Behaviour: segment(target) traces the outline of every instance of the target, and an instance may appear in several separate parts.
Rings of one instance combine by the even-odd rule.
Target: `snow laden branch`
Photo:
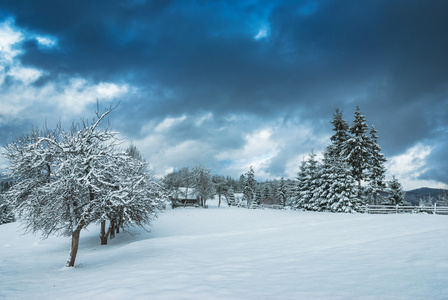
[[[117,138],[118,132],[100,128],[106,117],[114,108],[111,107],[102,114],[96,113],[97,117],[89,124],[83,121],[80,125],[73,124],[69,131],[65,131],[59,124],[54,131],[32,129],[30,133],[7,145],[3,154],[10,161],[8,175],[17,182],[4,194],[5,202],[11,207],[24,224],[27,231],[41,232],[44,237],[53,234],[71,236],[73,245],[66,266],[74,266],[78,248],[80,231],[92,223],[108,221],[116,226],[124,228],[128,226],[146,226],[155,216],[160,202],[164,200],[165,195],[162,188],[154,183],[154,179],[146,173],[146,163],[122,151],[118,151],[117,146],[122,142]]]

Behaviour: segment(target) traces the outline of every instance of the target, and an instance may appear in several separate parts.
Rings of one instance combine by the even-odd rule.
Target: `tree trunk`
[[[115,237],[115,220],[111,220],[110,223],[110,224],[107,235],[108,237],[110,234],[110,239],[114,239]]]
[[[221,193],[219,193],[219,200],[218,207],[220,207],[221,203]]]
[[[67,259],[66,267],[73,267],[74,265],[77,254],[79,243],[80,232],[82,228],[82,225],[79,225],[73,233],[72,236],[71,249],[69,257],[68,261]]]
[[[106,245],[107,243],[107,237],[105,229],[106,223],[106,222],[104,219],[101,223],[101,234],[100,232],[101,245]]]
[[[115,224],[116,229],[116,233],[119,234],[120,232],[120,227],[122,223],[121,220],[120,216],[116,225]]]

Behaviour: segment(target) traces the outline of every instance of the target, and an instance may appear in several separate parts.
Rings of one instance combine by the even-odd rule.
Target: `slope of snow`
[[[223,206],[219,209],[212,200],[209,209],[195,208],[178,208],[164,212],[154,221],[150,233],[140,229],[130,229],[133,234],[121,233],[106,246],[100,246],[99,227],[93,226],[82,232],[75,268],[65,268],[64,264],[69,252],[70,238],[52,237],[44,240],[32,235],[22,235],[17,223],[0,225],[0,299],[300,299],[448,299],[448,216],[421,214],[377,215],[317,213],[292,211],[254,210]]]

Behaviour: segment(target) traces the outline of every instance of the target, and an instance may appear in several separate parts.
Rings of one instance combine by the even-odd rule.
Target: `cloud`
[[[53,37],[37,36],[36,39],[39,44],[40,45],[44,47],[51,48],[57,46],[57,40],[54,38]]]
[[[421,178],[428,170],[427,161],[434,149],[433,147],[419,143],[402,154],[390,158],[386,164],[388,172],[388,177],[391,178],[393,174],[400,182],[405,190],[409,190],[415,188],[416,186],[425,187],[430,187],[447,188],[447,185],[435,180],[425,179]]]
[[[94,83],[83,77],[71,77],[60,75],[39,85],[34,84],[46,75],[47,71],[32,67],[24,66],[19,57],[23,51],[22,46],[28,36],[35,35],[15,27],[13,20],[8,20],[0,24],[0,48],[0,124],[4,131],[9,123],[14,123],[18,128],[29,127],[31,123],[37,126],[42,126],[46,119],[51,120],[49,124],[54,124],[60,120],[70,123],[73,119],[86,115],[86,109],[90,109],[99,99],[104,106],[111,102],[118,102],[119,98],[135,92],[127,83],[102,82]],[[11,139],[11,134],[7,133],[6,141]]]
[[[448,10],[448,1],[334,1],[318,0],[286,1],[131,1],[112,4],[108,1],[39,1],[23,0],[19,6],[17,1],[2,1],[0,8],[7,21],[0,23],[0,102],[0,136],[12,137],[14,129],[18,135],[31,123],[57,122],[60,118],[66,121],[92,115],[97,97],[103,107],[121,100],[119,108],[111,116],[112,125],[138,144],[149,159],[162,170],[200,162],[218,172],[229,172],[234,175],[250,164],[256,164],[262,177],[295,176],[295,167],[310,150],[321,151],[331,129],[329,122],[336,107],[342,109],[351,123],[350,115],[358,103],[370,123],[378,129],[382,148],[387,157],[407,156],[416,144],[429,145],[433,151],[423,160],[426,168],[420,179],[448,182],[440,166],[448,165],[444,147],[443,130],[448,127],[447,107],[448,91],[448,41],[446,37],[448,22],[444,12]]]

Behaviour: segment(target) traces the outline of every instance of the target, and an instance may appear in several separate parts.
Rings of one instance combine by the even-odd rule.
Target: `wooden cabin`
[[[172,204],[172,208],[179,207],[183,206],[181,207],[192,206],[197,207],[201,205],[199,196],[194,188],[190,188],[180,187],[170,196],[171,204]]]

